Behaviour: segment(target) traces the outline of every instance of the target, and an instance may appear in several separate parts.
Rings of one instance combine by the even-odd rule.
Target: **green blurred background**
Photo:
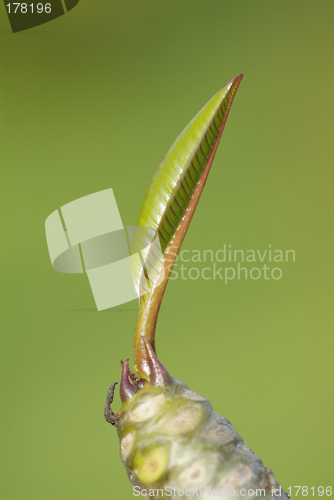
[[[125,225],[135,224],[146,189],[155,169],[180,131],[221,86],[241,72],[245,74],[231,111],[218,153],[183,248],[215,251],[226,245],[242,249],[295,249],[297,262],[282,264],[282,280],[234,281],[175,280],[168,285],[159,317],[157,332],[157,352],[170,373],[210,399],[216,411],[229,418],[244,440],[274,472],[284,489],[291,485],[333,486],[333,91],[334,7],[333,0],[307,1],[144,0],[81,2],[71,12],[43,26],[12,35],[4,6],[0,7],[1,71],[1,280],[2,338],[1,345],[2,474],[1,497],[5,500],[78,500],[134,498],[119,456],[116,430],[103,421],[103,407],[109,383],[120,378],[120,359],[132,358],[132,338],[136,317],[135,302],[97,313],[87,276],[56,273],[51,267],[43,228],[46,217],[61,205],[94,192],[112,187]],[[117,393],[114,410],[121,404]]]

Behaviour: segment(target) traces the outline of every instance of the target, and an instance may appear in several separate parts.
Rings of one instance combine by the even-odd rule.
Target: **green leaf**
[[[224,128],[227,117],[235,95],[243,75],[239,75],[217,92],[195,117],[177,138],[154,175],[147,192],[141,209],[132,246],[132,255],[137,253],[137,257],[132,259],[132,272],[135,285],[141,296],[134,341],[134,354],[137,371],[144,377],[149,376],[148,356],[142,336],[146,337],[154,348],[154,340],[156,321],[163,294],[174,263],[203,189]],[[151,232],[159,236],[155,240]],[[140,257],[138,250],[143,249]]]

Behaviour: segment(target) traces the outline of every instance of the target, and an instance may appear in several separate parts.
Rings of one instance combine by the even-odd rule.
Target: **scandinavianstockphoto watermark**
[[[295,249],[281,249],[273,248],[270,243],[267,248],[259,249],[250,249],[246,250],[233,248],[231,244],[228,245],[224,244],[223,247],[217,250],[182,250],[176,258],[175,263],[171,271],[169,279],[196,280],[200,279],[209,280],[220,280],[226,284],[233,280],[252,280],[256,281],[260,279],[277,281],[281,279],[283,275],[283,271],[281,263],[294,263],[296,259]]]
[[[138,486],[133,486],[133,496],[141,496],[145,498],[150,497],[181,497],[185,496],[188,497],[200,497],[205,496],[205,498],[210,497],[254,497],[265,497],[266,493],[265,489],[247,489],[243,488],[236,490],[232,488],[221,488],[216,489],[205,486],[201,486],[184,489],[168,486],[158,489],[142,489]],[[281,487],[276,489],[272,486],[271,492],[271,496],[282,497],[282,491]]]
[[[72,201],[55,210],[46,218],[45,227],[46,240],[53,270],[64,273],[86,273],[98,311],[105,310],[137,299],[147,291],[146,281],[161,284],[166,276],[171,280],[217,280],[226,284],[233,281],[281,280],[288,267],[296,261],[295,251],[291,249],[279,249],[270,244],[262,248],[245,250],[226,244],[215,250],[194,250],[182,249],[179,254],[172,244],[168,249],[167,255],[163,251],[158,232],[149,227],[139,226],[128,226],[124,227],[112,188],[108,188],[85,196]]]

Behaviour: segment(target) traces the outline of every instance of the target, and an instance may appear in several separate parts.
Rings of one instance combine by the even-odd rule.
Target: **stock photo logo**
[[[13,33],[29,29],[51,21],[65,14],[74,8],[79,2],[79,0],[60,0],[38,1],[30,1],[26,3],[16,2],[9,2],[4,0],[4,3],[11,27]]]
[[[98,311],[108,309],[131,301],[145,294],[152,283],[160,284],[164,277],[164,269],[159,273],[163,259],[163,254],[158,234],[154,229],[147,226],[123,226],[113,190],[109,188],[80,198],[64,205],[50,214],[45,221],[46,240],[53,270],[64,273],[86,273]],[[225,284],[247,280],[255,282],[259,280],[272,281],[280,281],[283,275],[283,267],[295,262],[295,251],[291,249],[278,249],[269,244],[267,249],[234,249],[231,244],[225,245],[215,250],[182,250],[177,257],[169,279],[194,280],[201,279],[205,281],[216,280]]]
[[[89,281],[96,305],[99,311],[117,306],[138,298],[147,291],[146,280],[154,280],[159,284],[163,279],[164,275],[156,276],[154,263],[145,266],[145,272],[137,273],[138,269],[142,271],[150,249],[154,247],[154,255],[156,259],[160,259],[162,255],[159,239],[156,232],[149,227],[137,226],[128,226],[124,228],[112,189],[107,189],[86,196],[73,201],[52,212],[45,221],[46,240],[53,269],[63,273],[86,273]]]

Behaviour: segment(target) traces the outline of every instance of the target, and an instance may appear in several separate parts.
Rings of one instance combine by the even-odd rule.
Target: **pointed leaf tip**
[[[129,359],[126,360],[126,361],[122,363],[122,371],[120,389],[120,395],[122,402],[124,402],[130,399],[136,394],[138,390],[138,386],[133,382],[130,375],[129,366]]]
[[[150,372],[149,376],[149,380],[152,385],[158,387],[166,387],[172,383],[172,379],[168,372],[162,364],[157,357],[155,352],[152,346],[148,340],[142,335],[142,340],[145,346],[147,354],[147,361],[149,368]]]

